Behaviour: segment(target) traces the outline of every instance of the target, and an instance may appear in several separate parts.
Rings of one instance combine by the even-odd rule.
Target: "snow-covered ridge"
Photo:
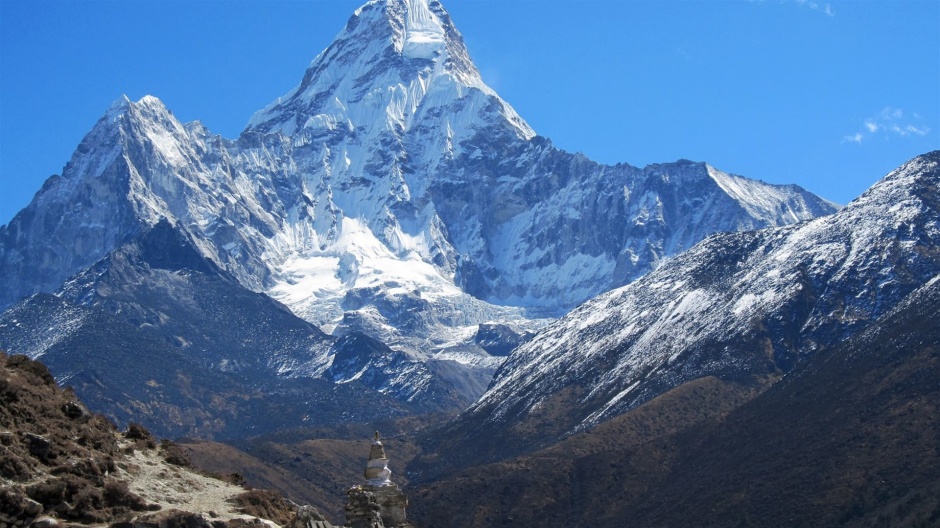
[[[782,204],[786,208],[776,213],[788,216],[790,221],[794,223],[806,219],[801,215],[807,204],[805,198],[809,193],[795,185],[777,186],[769,185],[743,177],[722,172],[708,165],[708,174],[727,194],[745,207],[749,214],[759,217],[765,215],[775,206]],[[837,204],[826,201],[825,203],[834,209],[839,208]],[[813,195],[809,199],[818,199]]]
[[[485,84],[470,59],[461,37],[439,2],[422,0],[379,0],[368,3],[357,11],[335,41],[312,62],[300,84],[251,118],[246,131],[280,132],[291,137],[325,122],[346,124],[363,132],[393,131],[411,124],[415,113],[450,107],[467,97],[484,99],[497,105],[503,115],[521,137],[530,139],[535,134],[510,106]]]
[[[605,294],[577,308],[516,350],[499,372],[487,393],[468,412],[467,417],[481,416],[493,423],[517,423],[570,384],[586,387],[585,394],[571,405],[570,430],[587,427],[623,412],[682,382],[708,375],[735,377],[785,372],[802,357],[846,338],[887,312],[911,292],[940,274],[940,196],[940,154],[939,150],[906,163],[835,214],[792,226],[713,236],[630,285]]]

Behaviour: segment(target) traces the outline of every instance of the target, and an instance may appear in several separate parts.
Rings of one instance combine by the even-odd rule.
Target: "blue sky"
[[[443,0],[485,79],[539,132],[560,147],[608,163],[625,162],[639,166],[682,158],[705,161],[722,170],[775,183],[796,183],[836,203],[848,202],[889,171],[917,154],[940,148],[940,1],[840,1],[797,0],[665,2],[578,0]],[[0,225],[25,206],[47,177],[60,172],[79,142],[113,101],[124,94],[136,100],[149,93],[158,97],[183,121],[199,120],[224,137],[235,138],[253,113],[298,83],[310,61],[329,44],[361,2],[344,0],[100,1],[0,0]]]

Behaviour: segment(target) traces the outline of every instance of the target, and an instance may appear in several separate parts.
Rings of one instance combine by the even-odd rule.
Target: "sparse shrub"
[[[77,490],[72,497],[72,501],[73,509],[67,513],[70,517],[75,518],[87,523],[95,523],[110,520],[110,514],[103,511],[104,507],[104,503],[103,490],[96,486],[86,485]]]
[[[128,523],[129,526],[151,526],[165,528],[214,528],[215,523],[211,524],[199,514],[171,509],[165,511],[140,517],[132,525]]]
[[[238,486],[246,486],[246,479],[240,474],[236,472],[225,474],[211,474],[210,476],[214,477],[225,482]]]
[[[42,512],[42,508],[34,502],[30,501],[18,490],[6,488],[0,488],[0,511],[7,516],[20,520],[28,520],[38,515]]]
[[[104,490],[104,497],[107,502],[112,505],[121,504],[127,495],[131,493],[128,486],[127,481],[109,480],[105,483]]]
[[[35,501],[40,503],[47,512],[53,512],[59,517],[65,519],[74,519],[86,523],[104,522],[110,519],[110,513],[102,511],[104,503],[102,495],[102,481],[96,482],[80,476],[71,474],[63,474],[29,486],[26,490],[27,495]]]
[[[79,445],[92,449],[101,451],[112,452],[116,446],[113,435],[114,426],[104,417],[100,415],[92,415],[88,422],[82,425],[80,429],[81,433],[79,437],[76,441]]]
[[[9,450],[3,449],[0,453],[0,476],[7,479],[15,481],[26,481],[31,477],[32,473],[30,467],[18,456]]]
[[[0,402],[7,404],[15,403],[19,400],[18,391],[17,392],[18,387],[13,383],[11,381],[4,378],[0,378]]]
[[[32,360],[24,355],[12,355],[7,358],[6,364],[7,368],[19,370],[37,377],[47,385],[54,385],[55,381],[53,377],[46,366],[40,362]]]
[[[153,435],[141,424],[134,422],[129,422],[127,430],[124,434],[125,439],[140,440],[153,439]]]
[[[65,416],[73,420],[85,417],[87,413],[83,407],[78,403],[74,401],[68,401],[63,404],[61,408]]]
[[[134,422],[129,422],[127,431],[123,434],[125,438],[135,441],[134,447],[140,449],[146,448],[151,449],[156,448],[156,441],[154,436],[141,424]]]
[[[69,497],[68,490],[65,480],[58,478],[53,478],[29,486],[26,491],[29,498],[41,504],[48,509],[55,509],[55,506],[62,505]]]
[[[234,501],[238,505],[240,513],[271,520],[283,526],[292,520],[294,512],[294,505],[277,492],[266,490],[250,490],[235,497]]]
[[[80,460],[70,460],[64,464],[55,467],[49,472],[54,475],[73,475],[85,478],[98,485],[103,483],[102,470],[98,463],[93,459],[82,459]]]
[[[110,473],[114,472],[117,468],[114,459],[110,456],[106,456],[104,457],[100,457],[95,459],[100,469],[104,472]]]
[[[150,505],[140,496],[130,491],[127,482],[115,480],[108,480],[104,486],[103,496],[106,506],[113,508],[127,508],[134,511],[142,511],[160,509],[159,505]]]
[[[111,457],[98,456],[80,459],[72,459],[51,469],[50,473],[54,475],[73,475],[86,479],[95,485],[101,487],[104,483],[104,476],[108,473],[113,472],[116,468],[114,461]]]
[[[171,464],[183,467],[191,467],[192,465],[189,459],[180,447],[172,441],[165,439],[161,440],[161,449],[164,460]]]

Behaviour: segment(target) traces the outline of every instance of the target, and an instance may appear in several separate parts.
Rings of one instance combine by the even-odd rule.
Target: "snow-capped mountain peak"
[[[312,62],[299,85],[253,116],[245,132],[280,132],[288,136],[307,135],[313,131],[345,129],[362,133],[401,132],[409,130],[422,113],[449,106],[464,98],[480,99],[474,106],[486,106],[486,99],[494,99],[504,117],[520,137],[529,138],[535,134],[510,106],[499,98],[482,80],[458,32],[444,8],[435,0],[375,0],[357,10],[335,41]]]
[[[751,215],[756,218],[760,218],[771,224],[775,218],[784,217],[790,222],[798,222],[806,219],[805,212],[810,203],[820,199],[796,185],[770,186],[758,181],[732,174],[726,173],[706,164],[707,174],[729,196],[744,208]],[[838,204],[823,200],[823,205],[829,207],[833,210],[838,209]]]

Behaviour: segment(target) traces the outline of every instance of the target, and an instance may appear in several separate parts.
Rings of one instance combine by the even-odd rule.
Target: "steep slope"
[[[89,412],[70,389],[59,388],[45,366],[24,356],[8,356],[0,351],[0,477],[0,522],[7,526],[54,526],[66,523],[73,526],[129,526],[183,525],[224,527],[255,519],[254,515],[244,515],[246,489],[195,472],[182,465],[171,445],[158,445],[145,429],[135,425],[122,435],[104,417]],[[283,500],[272,499],[274,495],[255,492],[269,498],[267,512],[282,523],[289,521],[294,508]],[[209,515],[216,521],[210,525]]]
[[[855,334],[940,271],[940,151],[918,157],[900,167],[838,213],[795,226],[714,236],[634,283],[584,304],[518,349],[500,369],[487,393],[455,422],[447,435],[490,456],[501,456],[547,444],[564,435],[584,429],[622,413],[686,381],[710,375],[745,384],[764,384],[791,370],[798,362]]]
[[[661,507],[663,493],[646,494],[641,498],[649,525],[674,526],[677,510],[684,510],[692,517],[708,515],[713,526],[725,526],[724,519],[750,519],[755,526],[774,526],[783,514],[795,524],[855,526],[870,526],[876,522],[893,526],[917,526],[940,522],[940,451],[940,425],[938,421],[940,406],[940,307],[940,276],[906,298],[889,316],[879,320],[858,337],[798,368],[763,396],[730,415],[726,421],[702,440],[690,436],[680,441],[688,445],[667,488],[668,501],[677,507],[670,511]],[[617,517],[622,521],[632,516],[622,513]],[[705,475],[724,475],[708,481]],[[761,478],[773,473],[774,479]]]
[[[0,347],[44,360],[60,382],[71,384],[82,399],[120,424],[138,420],[163,436],[240,437],[308,422],[333,423],[355,419],[369,419],[423,410],[363,387],[360,383],[336,384],[319,376],[331,365],[334,340],[265,295],[247,291],[198,253],[189,238],[163,220],[69,281],[56,296],[39,294],[22,301],[0,316]],[[439,392],[433,392],[443,406],[454,404]]]
[[[500,323],[523,335],[594,295],[632,280],[714,232],[787,224],[835,211],[835,206],[797,187],[771,185],[723,173],[703,163],[682,162],[638,168],[627,165],[605,166],[557,149],[536,133],[482,80],[448,14],[437,0],[374,0],[356,11],[332,45],[313,61],[296,88],[256,114],[238,140],[221,139],[197,122],[182,125],[156,97],[117,101],[81,143],[61,175],[49,179],[28,207],[0,230],[0,308],[36,292],[53,293],[67,280],[163,219],[189,232],[198,251],[248,290],[267,293],[302,318],[339,337],[360,332],[402,354],[408,369],[420,363],[438,379],[456,379],[451,363],[461,364],[455,374],[471,373],[472,382],[456,392],[476,391],[501,360],[490,356],[474,339],[482,325]],[[396,380],[401,372],[384,369],[380,385],[409,399],[422,387]]]
[[[730,386],[713,378],[702,378],[684,384],[631,411],[531,455],[469,469],[423,485],[412,496],[411,514],[418,524],[461,527],[525,525],[659,526],[891,526],[906,527],[933,526],[940,522],[940,454],[936,448],[940,443],[940,385],[940,274],[854,337],[832,349],[821,349],[761,395],[743,404],[722,388]],[[457,500],[453,497],[475,497],[472,501]]]

